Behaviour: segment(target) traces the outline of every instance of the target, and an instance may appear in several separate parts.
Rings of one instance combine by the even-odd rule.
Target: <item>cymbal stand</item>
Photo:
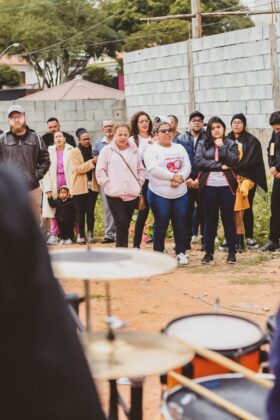
[[[84,279],[86,280],[82,281],[84,282],[85,298],[85,302],[86,318],[86,331],[89,332],[91,331],[92,325],[91,315],[90,306],[90,284],[89,280]]]
[[[129,420],[142,420],[143,416],[142,404],[143,402],[143,388],[144,378],[138,378],[136,379],[131,379],[131,403],[130,407]]]

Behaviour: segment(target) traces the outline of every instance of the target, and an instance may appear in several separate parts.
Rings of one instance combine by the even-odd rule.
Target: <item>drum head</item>
[[[266,418],[266,401],[269,390],[265,389],[237,374],[227,374],[225,375],[218,375],[200,379],[196,381],[210,390],[240,407],[246,410],[260,419]],[[170,420],[177,418],[191,420],[207,420],[211,419],[220,420],[236,420],[236,417],[230,414],[213,404],[209,401],[190,391],[183,387],[177,387],[164,394],[163,410],[165,414],[166,419]],[[260,375],[269,379],[273,379],[272,375]]]
[[[173,321],[167,326],[165,330],[166,334],[178,338],[187,342],[205,347],[215,351],[224,352],[229,352],[253,347],[260,344],[263,339],[263,335],[262,331],[258,325],[244,318],[223,314],[198,314],[180,318]]]

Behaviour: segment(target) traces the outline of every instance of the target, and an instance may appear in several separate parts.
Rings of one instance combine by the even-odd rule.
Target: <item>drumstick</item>
[[[192,344],[184,340],[185,344],[187,344],[193,351],[199,355],[212,361],[220,365],[225,367],[231,371],[236,372],[241,374],[249,380],[252,381],[265,388],[270,389],[273,387],[273,382],[256,375],[255,372],[220,354],[214,351],[200,346],[195,344]]]
[[[199,384],[194,382],[190,379],[184,376],[173,371],[167,373],[182,385],[188,388],[192,391],[207,399],[216,405],[226,410],[230,413],[241,419],[246,420],[261,420],[255,416],[243,409],[206,388]]]

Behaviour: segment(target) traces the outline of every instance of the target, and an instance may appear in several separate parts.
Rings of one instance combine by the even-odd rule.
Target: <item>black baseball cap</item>
[[[197,111],[193,111],[190,115],[189,117],[189,121],[190,121],[195,117],[199,117],[202,121],[204,120],[204,116],[201,112]]]

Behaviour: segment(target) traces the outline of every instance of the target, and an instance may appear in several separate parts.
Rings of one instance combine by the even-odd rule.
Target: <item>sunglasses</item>
[[[164,134],[169,133],[173,132],[172,131],[172,129],[170,128],[168,129],[160,129],[159,132]]]

